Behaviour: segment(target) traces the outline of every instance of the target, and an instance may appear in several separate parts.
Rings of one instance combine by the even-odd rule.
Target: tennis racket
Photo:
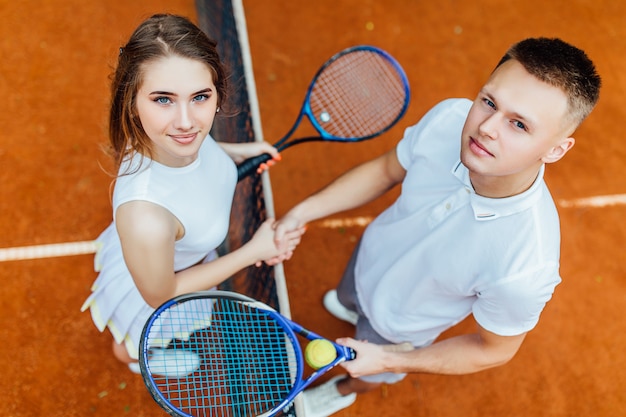
[[[139,362],[144,381],[155,401],[172,416],[272,416],[289,407],[296,396],[320,376],[341,362],[355,358],[355,352],[350,348],[333,343],[338,356],[331,363],[304,376],[305,368],[302,351],[297,336],[306,340],[323,339],[319,335],[289,320],[265,304],[236,293],[213,290],[193,293],[177,297],[163,304],[151,315],[144,328],[140,345]]]
[[[410,90],[405,72],[396,60],[386,52],[373,46],[356,46],[344,50],[331,57],[318,71],[309,86],[300,112],[292,127],[284,137],[273,145],[280,151],[297,144],[314,141],[357,142],[378,136],[392,127],[405,114],[410,98]],[[268,153],[243,161],[238,167],[238,176],[240,180],[256,171],[260,164],[272,158]],[[309,119],[319,136],[290,139],[305,116]]]

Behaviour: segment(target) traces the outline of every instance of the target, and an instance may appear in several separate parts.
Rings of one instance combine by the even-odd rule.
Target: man
[[[416,126],[408,128],[396,148],[353,169],[291,209],[277,224],[276,239],[280,243],[285,233],[321,217],[363,205],[401,182],[403,188],[399,198],[367,227],[337,289],[325,294],[324,305],[333,315],[356,325],[355,338],[343,338],[338,341],[356,350],[358,359],[342,364],[350,376],[340,376],[303,394],[307,417],[327,416],[354,403],[357,393],[369,391],[384,383],[396,383],[408,373],[466,374],[505,364],[516,354],[528,331],[536,326],[541,312],[559,282],[560,229],[557,211],[543,178],[545,165],[560,160],[575,144],[572,134],[597,103],[601,81],[586,53],[558,39],[534,38],[519,42],[509,49],[473,102],[465,99],[448,99],[433,107]],[[436,341],[440,334],[471,314],[476,322],[476,332]],[[410,352],[390,351],[382,346],[407,342],[416,348]]]

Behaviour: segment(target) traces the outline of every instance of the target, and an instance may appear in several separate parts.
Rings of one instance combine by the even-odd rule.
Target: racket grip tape
[[[260,164],[261,164],[273,158],[269,153],[265,153],[260,155],[247,159],[237,166],[238,177],[238,181],[242,181],[241,180],[256,172]]]
[[[335,344],[335,346],[342,357],[346,360],[350,361],[356,359],[357,354],[355,350],[349,347],[343,345],[339,345]]]
[[[355,350],[351,348],[346,348],[347,354],[348,361],[349,360],[355,360],[357,355]]]

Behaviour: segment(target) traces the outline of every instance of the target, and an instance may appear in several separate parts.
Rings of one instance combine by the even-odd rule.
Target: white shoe
[[[305,390],[302,394],[304,411],[305,417],[327,417],[353,404],[356,400],[356,393],[352,393],[344,396],[340,394],[337,388],[337,382],[345,378],[347,375],[339,375],[316,387]]]
[[[338,299],[336,290],[330,290],[324,295],[323,302],[324,307],[334,316],[339,319],[345,321],[354,325],[356,325],[358,320],[358,314],[355,312],[348,309],[342,305]]]
[[[200,359],[199,355],[192,351],[188,350],[154,349],[150,353],[150,357],[148,360],[148,366],[151,374],[164,376],[166,377],[181,378],[190,375],[200,367]],[[139,364],[137,362],[128,364],[129,369],[133,372],[139,374],[141,373]]]

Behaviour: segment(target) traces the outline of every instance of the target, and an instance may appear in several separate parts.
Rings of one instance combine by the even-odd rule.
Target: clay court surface
[[[493,0],[457,1],[375,0],[244,0],[265,139],[273,141],[287,131],[300,107],[304,92],[317,67],[335,52],[355,44],[372,44],[388,50],[406,69],[414,95],[407,114],[397,127],[381,138],[355,145],[308,144],[285,151],[283,161],[270,172],[277,215],[349,168],[394,146],[406,127],[415,123],[432,105],[447,97],[473,97],[506,47],[527,36],[558,36],[586,50],[596,63],[604,82],[599,106],[577,132],[577,144],[562,162],[547,168],[547,181],[560,208],[563,234],[561,271],[563,279],[536,329],[530,333],[517,356],[506,366],[467,376],[410,375],[402,382],[359,397],[356,404],[337,416],[557,416],[626,416],[626,343],[623,313],[626,309],[626,263],[624,259],[626,205],[614,198],[599,207],[578,199],[626,194],[626,111],[622,102],[626,92],[626,3],[609,0],[582,0],[505,2]],[[110,179],[101,168],[111,166],[99,147],[106,141],[108,78],[119,47],[139,22],[155,12],[175,12],[197,19],[193,0],[114,1],[52,0],[0,0],[0,90],[2,94],[0,117],[0,248],[92,240],[107,226],[111,218],[108,190]],[[66,257],[0,262],[3,285],[0,301],[1,368],[0,389],[0,415],[9,417],[56,416],[165,416],[149,395],[141,379],[115,360],[110,351],[110,335],[97,332],[88,314],[79,311],[94,278],[92,254]],[[395,192],[365,207],[333,217],[336,223],[313,222],[293,259],[285,265],[294,319],[332,338],[352,334],[349,326],[332,318],[321,306],[321,296],[337,282],[363,227],[349,221],[374,216],[395,198]],[[467,321],[443,336],[472,330]]]

